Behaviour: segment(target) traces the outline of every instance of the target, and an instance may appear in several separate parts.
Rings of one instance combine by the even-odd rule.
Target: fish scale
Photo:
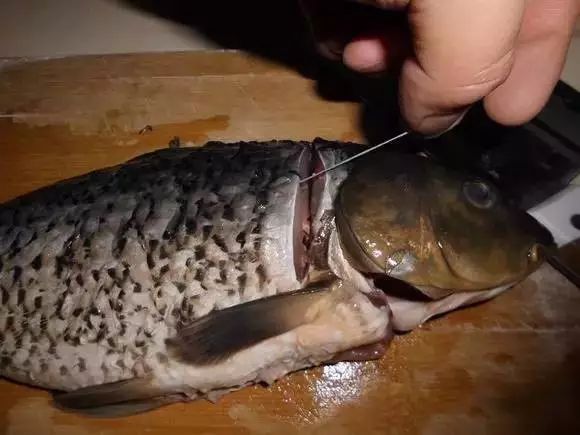
[[[0,207],[0,283],[3,302],[0,308],[1,334],[1,373],[22,381],[34,380],[37,385],[68,390],[95,383],[112,382],[133,377],[150,369],[148,362],[166,358],[164,341],[178,326],[218,309],[293,289],[287,283],[297,282],[295,276],[280,276],[280,271],[269,271],[264,257],[283,229],[268,227],[267,211],[279,207],[292,215],[290,192],[294,191],[304,143],[278,143],[267,149],[250,143],[239,146],[208,145],[201,151],[197,149],[167,150],[139,157],[125,165],[89,174],[15,200]],[[80,359],[76,355],[79,350],[92,357]]]

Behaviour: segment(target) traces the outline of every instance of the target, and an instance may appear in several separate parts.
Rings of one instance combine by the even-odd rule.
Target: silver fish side
[[[167,359],[164,340],[176,332],[176,328],[212,311],[299,288],[303,273],[301,240],[296,240],[295,215],[305,216],[308,202],[297,181],[309,171],[311,149],[304,143],[276,142],[266,146],[249,143],[234,145],[211,144],[199,149],[166,149],[139,157],[124,164],[66,181],[0,206],[0,374],[14,379],[45,387],[67,390],[141,376],[150,371],[152,361],[161,362]]]

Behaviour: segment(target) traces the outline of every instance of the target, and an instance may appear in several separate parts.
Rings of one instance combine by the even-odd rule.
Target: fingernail
[[[425,135],[425,139],[432,139],[437,138],[450,131],[459,125],[471,107],[468,107],[458,115],[457,114],[447,115],[436,115],[425,118],[422,124],[427,124],[433,127],[429,129],[434,129],[438,132],[429,135]],[[441,126],[445,126],[446,125],[448,126],[441,130]]]

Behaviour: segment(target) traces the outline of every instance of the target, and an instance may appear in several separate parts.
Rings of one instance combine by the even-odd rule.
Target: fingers
[[[579,2],[575,0],[529,0],[515,51],[515,61],[507,80],[484,99],[484,105],[489,116],[497,122],[507,125],[519,125],[530,120],[540,112],[549,98],[561,74],[579,10]]]
[[[415,57],[407,60],[403,67],[401,78],[401,111],[413,130],[425,134],[436,134],[452,126],[465,112],[470,105],[484,97],[503,82],[509,74],[514,58],[514,47],[523,15],[525,0],[446,0],[443,8],[439,0],[418,0],[410,4],[409,14],[414,40]]]
[[[404,58],[408,56],[410,52],[409,41],[409,36],[404,26],[398,25],[394,25],[378,33],[370,33],[361,36],[355,39],[345,46],[343,57],[343,62],[353,70],[363,73],[378,73],[384,71],[398,69]]]
[[[397,64],[396,60],[411,52],[415,55],[405,61],[401,73],[400,97],[402,114],[406,118],[410,128],[420,133],[431,134],[439,132],[454,124],[471,104],[481,99],[507,79],[513,60],[513,50],[522,18],[525,0],[399,0],[359,0],[350,4],[365,3],[376,7],[355,7],[347,17],[354,22],[360,22],[360,18],[353,15],[355,10],[366,11],[364,26],[357,29],[340,25],[334,26],[334,32],[344,32],[345,28],[349,29],[350,35],[336,46],[342,47],[335,51],[335,57],[341,49],[344,63],[354,70],[365,73],[381,72]],[[335,20],[341,15],[336,9],[342,2],[335,0],[303,0],[312,9],[316,5],[321,23],[326,20]],[[393,15],[393,10],[398,10],[406,15],[388,23],[376,19],[381,9],[388,9],[387,15]],[[400,23],[405,21],[410,21],[412,38],[403,38]],[[414,45],[410,48],[400,42],[405,39]],[[369,17],[374,17],[373,25],[369,25]],[[333,16],[330,7],[335,8]],[[398,29],[393,23],[399,23]]]
[[[406,17],[404,13],[393,14],[393,10],[399,12],[407,7],[409,0],[350,0],[354,3],[365,4],[373,7],[366,10],[373,14],[377,15],[377,9],[389,10],[390,14],[382,14],[385,18],[377,23],[375,30],[369,29],[347,44],[344,49],[343,58],[345,65],[358,72],[365,73],[376,73],[399,67],[403,58],[411,53],[410,38]]]
[[[374,73],[386,70],[388,65],[389,49],[388,40],[381,35],[377,35],[358,39],[347,45],[343,54],[343,62],[352,69],[359,72],[366,73]]]
[[[524,123],[537,114],[547,101],[560,75],[580,6],[580,0],[354,0],[348,2],[337,0],[301,0],[313,24],[313,30],[320,49],[326,56],[343,62],[353,70],[364,73],[375,73],[402,66],[400,73],[400,102],[402,114],[412,130],[428,135],[438,134],[456,125],[472,104],[483,99],[487,113],[498,122],[509,125]],[[359,6],[355,3],[363,3],[374,7]],[[411,28],[406,27],[407,17]]]

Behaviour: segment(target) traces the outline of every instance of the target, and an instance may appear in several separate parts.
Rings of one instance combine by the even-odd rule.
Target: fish
[[[541,253],[550,248],[549,232],[527,214],[511,207],[488,182],[451,171],[422,156],[379,151],[302,184],[300,180],[361,151],[363,145],[317,139],[313,141],[210,142],[200,147],[158,149],[121,163],[51,185],[0,204],[0,377],[52,391],[56,408],[97,417],[119,417],[146,411],[177,402],[205,399],[215,401],[227,393],[255,384],[272,384],[287,374],[319,365],[381,358],[396,333],[410,330],[437,314],[498,295],[536,270],[545,259]]]

